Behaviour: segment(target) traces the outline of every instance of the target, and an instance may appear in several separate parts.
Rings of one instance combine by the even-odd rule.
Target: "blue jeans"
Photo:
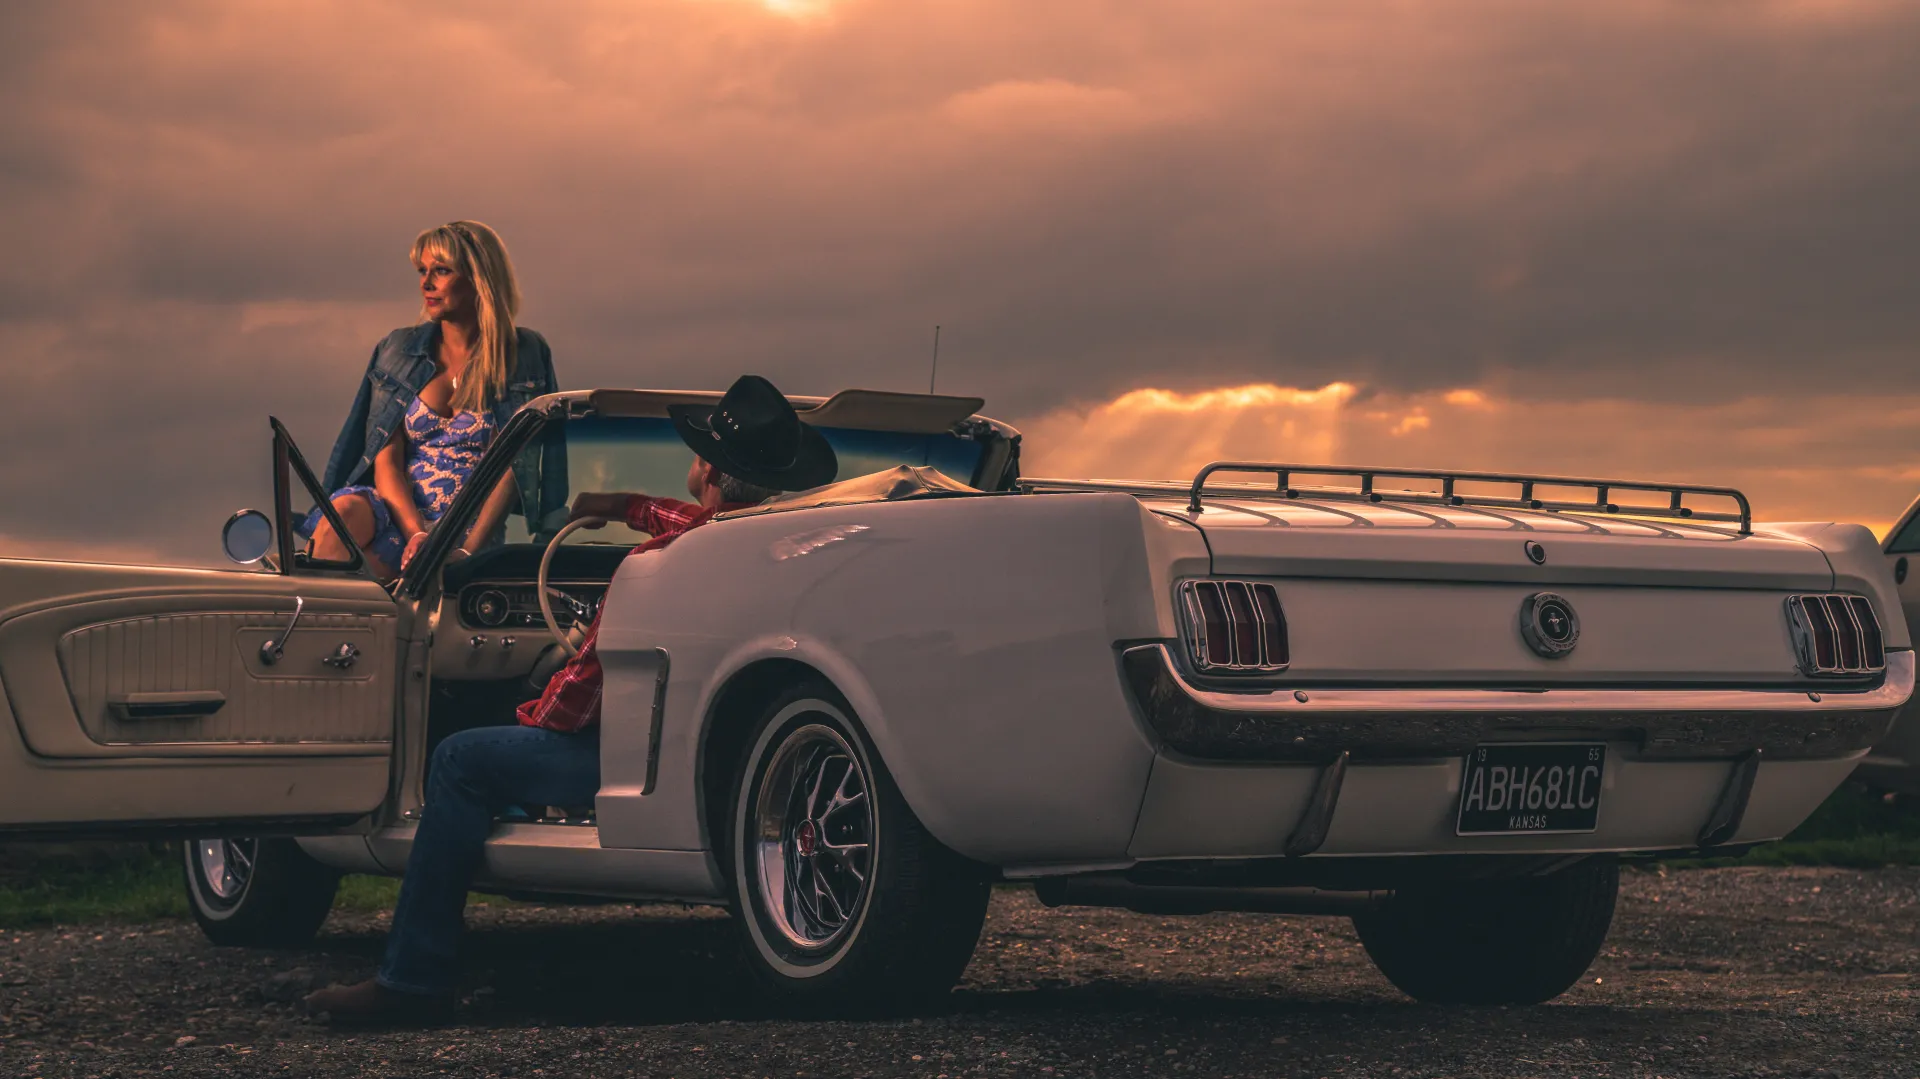
[[[378,981],[392,990],[435,995],[452,991],[458,975],[457,953],[467,889],[482,863],[484,846],[496,814],[516,804],[575,806],[591,804],[599,788],[599,728],[580,733],[565,733],[525,726],[492,726],[464,730],[442,741],[433,756],[425,805],[410,853]]]

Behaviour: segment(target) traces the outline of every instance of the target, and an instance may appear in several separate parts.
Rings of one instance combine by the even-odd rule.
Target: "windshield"
[[[687,500],[686,477],[693,455],[667,418],[586,416],[564,421],[569,501],[580,492],[632,492]],[[949,434],[915,434],[823,427],[818,430],[834,448],[839,461],[838,479],[845,480],[902,465],[929,466],[963,483],[974,483],[984,447],[983,443]],[[581,529],[569,537],[569,542],[635,544],[646,537],[617,523],[600,530]],[[510,516],[505,541],[524,544],[532,540],[524,517]]]

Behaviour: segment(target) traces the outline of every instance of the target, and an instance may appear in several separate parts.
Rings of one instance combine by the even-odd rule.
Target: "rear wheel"
[[[297,947],[310,943],[332,907],[340,874],[309,857],[292,838],[191,839],[183,844],[185,886],[191,912],[206,936],[216,945],[249,947]]]
[[[750,962],[764,985],[780,999],[806,1010],[851,1013],[902,1010],[924,1005],[950,990],[965,968],[981,931],[990,886],[980,869],[938,843],[914,817],[844,701],[828,686],[816,683],[795,688],[770,703],[756,725],[736,774],[727,841],[734,907]]]
[[[1365,949],[1383,974],[1399,989],[1422,1002],[1483,1005],[1541,1003],[1561,994],[1580,978],[1597,955],[1610,927],[1618,890],[1618,867],[1611,859],[1594,859],[1541,877],[1421,886],[1398,891],[1385,909],[1352,918]]]

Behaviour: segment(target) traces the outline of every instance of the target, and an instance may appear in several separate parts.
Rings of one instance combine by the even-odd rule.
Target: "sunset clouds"
[[[942,324],[941,388],[985,395],[990,413],[1028,426],[1031,461],[1076,460],[1105,445],[1137,471],[1173,475],[1214,444],[1362,462],[1517,468],[1749,483],[1764,514],[1889,519],[1915,490],[1911,402],[1920,398],[1920,7],[1901,2],[1509,2],[1293,4],[838,0],[628,0],[568,5],[185,1],[11,5],[0,16],[0,310],[9,455],[0,465],[10,547],[133,540],[173,557],[208,558],[223,514],[265,491],[265,415],[282,415],[314,456],[325,453],[374,339],[415,315],[405,245],[421,227],[468,215],[500,228],[524,276],[526,323],[549,335],[563,385],[719,386],[752,369],[797,392],[924,387],[931,326]],[[1470,420],[1457,391],[1489,403]]]
[[[1186,394],[1141,389],[1089,408],[1063,408],[1031,419],[1022,427],[1031,447],[1022,460],[1028,475],[1049,477],[1188,480],[1207,462],[1225,460],[1510,472],[1622,480],[1694,482],[1740,487],[1753,497],[1760,520],[1848,520],[1884,531],[1920,489],[1920,456],[1914,453],[1914,432],[1920,429],[1920,394],[1869,400],[1850,394],[1792,397],[1748,396],[1711,407],[1619,398],[1548,402],[1522,400],[1471,389],[1398,393],[1337,382],[1311,390],[1259,384]]]

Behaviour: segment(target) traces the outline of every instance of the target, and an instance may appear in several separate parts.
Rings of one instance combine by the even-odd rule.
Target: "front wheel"
[[[190,910],[206,937],[217,945],[247,947],[298,947],[310,943],[331,909],[339,883],[340,874],[309,857],[292,838],[190,839],[183,844],[185,886]]]
[[[958,981],[980,935],[990,886],[980,869],[934,840],[911,812],[844,701],[825,684],[808,684],[783,694],[763,711],[736,773],[727,841],[734,906],[750,962],[766,987],[787,1003],[809,1010],[851,1013],[908,1010],[938,998]]]
[[[1615,909],[1619,880],[1617,863],[1598,858],[1540,877],[1420,886],[1399,890],[1384,909],[1355,916],[1352,921],[1369,956],[1394,985],[1417,1000],[1430,1003],[1484,1005],[1540,1003],[1558,996],[1582,976],[1602,947]]]

